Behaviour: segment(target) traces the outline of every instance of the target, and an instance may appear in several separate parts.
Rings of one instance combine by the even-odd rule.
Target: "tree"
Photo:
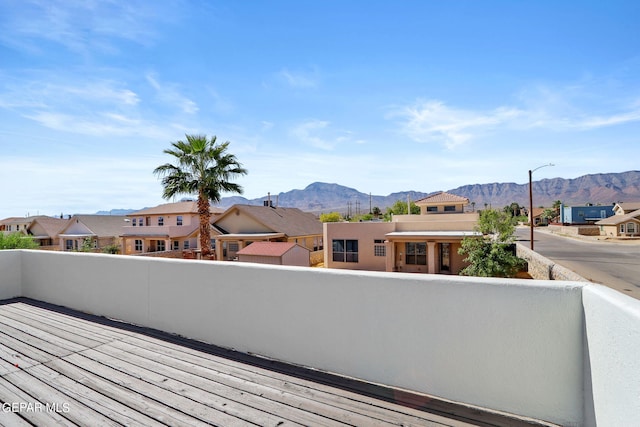
[[[338,222],[342,221],[342,218],[339,212],[332,212],[330,213],[324,213],[320,215],[320,221],[324,223],[325,222]]]
[[[481,211],[476,229],[482,236],[464,238],[458,253],[467,256],[464,261],[470,264],[459,273],[463,275],[486,277],[512,277],[524,266],[524,261],[517,257],[510,248],[513,242],[515,229],[510,213],[491,209]]]
[[[402,200],[397,200],[391,207],[387,208],[386,212],[384,216],[386,220],[390,220],[392,215],[405,215],[408,213],[407,206],[407,202]],[[411,214],[416,214],[414,215],[420,214],[420,207],[416,205],[412,200],[410,203],[411,210]]]
[[[228,192],[242,194],[244,189],[238,184],[231,182],[236,177],[247,174],[247,170],[243,168],[234,155],[227,152],[230,143],[228,141],[220,144],[216,143],[216,135],[207,140],[206,135],[186,135],[186,141],[171,142],[172,148],[164,150],[164,153],[173,156],[176,164],[166,163],[156,168],[153,173],[162,177],[163,193],[163,198],[169,199],[177,195],[197,195],[197,204],[200,223],[200,245],[203,259],[209,258],[211,254],[210,223],[210,202],[219,203],[222,192]]]
[[[18,232],[7,234],[0,232],[0,250],[9,249],[36,249],[40,245],[31,237]]]

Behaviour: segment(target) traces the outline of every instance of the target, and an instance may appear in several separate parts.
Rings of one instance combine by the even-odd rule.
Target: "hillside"
[[[620,201],[640,201],[640,170],[620,173],[608,173],[587,175],[573,179],[553,178],[533,182],[534,206],[551,206],[555,200],[560,200],[567,205],[575,205],[588,203],[599,204],[609,204]],[[333,183],[314,182],[302,190],[297,189],[277,194],[269,195],[273,204],[284,207],[295,207],[316,213],[333,211],[346,212],[350,203],[352,212],[368,213],[370,205],[384,209],[399,200],[417,200],[430,194],[417,191],[404,191],[390,194],[386,196],[366,194],[352,188]],[[476,208],[483,208],[485,203],[493,207],[503,207],[514,202],[528,206],[528,184],[504,183],[466,185],[446,191],[468,198],[475,203]],[[250,200],[239,196],[223,198],[219,206],[225,208],[237,203],[262,205],[268,196]]]

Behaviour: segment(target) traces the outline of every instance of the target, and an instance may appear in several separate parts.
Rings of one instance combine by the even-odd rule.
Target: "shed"
[[[310,267],[310,250],[293,242],[268,242],[258,241],[250,244],[237,252],[238,261],[277,265],[302,266]]]

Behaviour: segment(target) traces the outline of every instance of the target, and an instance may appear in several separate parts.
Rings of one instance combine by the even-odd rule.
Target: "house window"
[[[161,216],[159,216],[158,219],[158,226],[163,226],[164,224],[164,218]]]
[[[426,210],[428,212],[436,212],[438,211],[438,207],[436,206],[428,206]]]
[[[447,212],[455,212],[456,210],[456,209],[455,205],[451,205],[447,206],[444,206],[444,211]]]
[[[358,240],[339,240],[335,239],[332,246],[333,248],[333,261],[338,262],[349,262],[358,263]]]
[[[183,216],[180,215],[176,217],[176,225],[178,226],[182,226],[183,224]]]
[[[624,224],[620,224],[620,233],[624,233],[625,231],[625,226]]]
[[[73,240],[65,240],[65,248],[68,252],[69,251],[73,250]]]
[[[137,252],[141,252],[143,249],[143,245],[142,240],[138,240],[137,238],[134,243],[135,251]]]
[[[139,218],[139,226],[143,227],[142,226],[144,225],[143,222],[144,221],[143,218]]]
[[[635,234],[636,232],[636,230],[635,223],[628,223],[627,226],[627,234]]]
[[[183,244],[184,249],[187,250],[185,249],[190,249],[190,242],[189,240],[185,240]]]
[[[440,269],[443,271],[449,271],[450,269],[450,244],[448,243],[441,243],[440,246]]]
[[[164,240],[157,240],[157,251],[161,252],[166,250],[166,244]]]
[[[179,250],[179,241],[173,241],[173,250]]]
[[[136,218],[133,218],[132,221],[132,226],[136,227],[135,226],[137,225],[137,221]]]
[[[229,242],[228,246],[228,250],[231,252],[236,252],[239,250],[239,246],[238,242]]]
[[[406,242],[406,264],[417,265],[426,265],[426,249],[427,245],[423,242]]]
[[[386,257],[386,247],[384,243],[384,240],[380,239],[375,239],[374,242],[374,256],[377,256]]]
[[[16,231],[19,231],[20,229],[20,225],[18,225],[20,224],[16,225]]]

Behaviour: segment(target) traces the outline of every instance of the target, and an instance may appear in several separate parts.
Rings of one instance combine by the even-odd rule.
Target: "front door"
[[[440,246],[440,252],[439,256],[440,260],[440,268],[441,272],[450,272],[450,243],[442,243],[438,246]]]

